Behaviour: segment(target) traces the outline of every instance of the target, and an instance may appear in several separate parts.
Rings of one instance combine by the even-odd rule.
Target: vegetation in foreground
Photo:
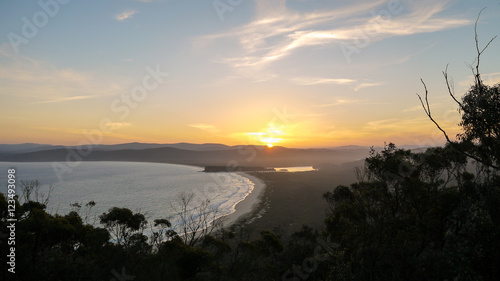
[[[500,274],[498,263],[500,257],[500,85],[491,86],[484,85],[476,67],[474,84],[459,102],[450,91],[451,96],[457,103],[463,119],[459,125],[464,129],[457,141],[451,141],[444,147],[431,148],[419,153],[401,149],[390,143],[381,153],[372,152],[365,162],[365,169],[358,171],[358,181],[348,186],[340,186],[323,195],[330,209],[325,221],[325,229],[321,234],[307,226],[287,237],[265,230],[258,239],[250,240],[245,226],[239,224],[231,229],[220,229],[191,240],[174,232],[168,220],[156,220],[155,225],[161,228],[150,237],[144,235],[146,220],[144,215],[120,208],[113,208],[99,217],[103,228],[86,223],[85,216],[75,210],[63,216],[46,213],[46,205],[27,195],[22,203],[16,197],[16,275],[7,272],[9,247],[3,240],[1,245],[2,280],[14,279],[21,280],[427,280],[496,280]],[[8,196],[0,194],[1,231],[8,234]],[[437,124],[431,115],[426,96],[423,106],[430,119]],[[482,52],[478,50],[477,63]]]

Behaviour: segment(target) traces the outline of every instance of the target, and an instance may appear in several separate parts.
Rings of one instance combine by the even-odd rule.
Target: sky
[[[0,143],[35,143],[73,145],[140,142],[149,143],[206,143],[275,145],[298,148],[355,145],[382,146],[386,141],[402,145],[442,145],[444,138],[422,111],[417,94],[425,95],[422,78],[429,91],[429,101],[435,118],[452,136],[459,132],[457,107],[448,94],[442,72],[447,69],[457,97],[465,94],[473,81],[470,65],[475,64],[476,52],[474,28],[479,12],[484,8],[477,26],[479,44],[482,49],[500,30],[500,0],[457,1],[403,0],[378,1],[344,0],[326,1],[288,0],[106,0],[49,0],[31,1],[1,0],[0,8]],[[492,85],[500,82],[500,38],[496,38],[482,55],[480,67],[485,83]]]

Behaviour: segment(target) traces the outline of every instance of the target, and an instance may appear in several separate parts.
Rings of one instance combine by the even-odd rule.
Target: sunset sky
[[[443,143],[443,138],[423,113],[416,93],[424,94],[421,78],[427,83],[432,111],[437,120],[454,135],[457,131],[458,115],[456,106],[448,96],[442,72],[447,66],[458,96],[466,92],[473,80],[469,66],[475,60],[474,24],[480,10],[485,7],[478,25],[480,45],[484,46],[494,36],[500,34],[500,0],[404,1],[206,0],[114,0],[102,1],[52,0],[30,1],[1,0],[0,8],[0,143],[37,143],[75,145],[87,142],[109,144],[133,142],[160,143],[177,143],[271,144],[292,147],[330,147],[344,145],[383,145],[385,141],[411,145],[434,145]],[[500,37],[482,54],[481,69],[485,83],[492,84],[500,82]]]

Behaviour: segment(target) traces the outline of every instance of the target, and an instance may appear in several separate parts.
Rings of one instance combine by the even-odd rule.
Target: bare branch
[[[421,78],[421,81],[424,87],[425,91],[425,105],[420,95],[417,94],[417,95],[426,114],[429,118],[444,135],[446,139],[449,143],[453,143],[450,139],[445,130],[441,128],[441,126],[436,122],[432,116],[429,104],[428,97],[428,91],[425,83]]]
[[[178,223],[181,228],[181,236],[184,240],[184,244],[192,246],[195,245],[203,236],[210,235],[220,222],[216,220],[220,213],[218,206],[211,205],[211,201],[209,199],[201,200],[195,203],[195,193],[190,193],[182,192],[178,194],[175,202],[171,204],[171,207],[175,212],[178,219]]]
[[[480,64],[480,57],[482,54],[488,47],[497,36],[495,36],[487,43],[483,49],[480,49],[478,36],[477,27],[481,13],[485,8],[483,8],[479,13],[475,23],[475,41],[477,54],[476,65],[476,69],[474,74],[477,85],[480,87],[482,86],[482,82],[480,78],[479,66]]]
[[[454,88],[452,84],[453,83],[450,83],[448,76],[448,63],[447,65],[444,72],[443,70],[443,73],[449,94],[452,98],[459,106],[462,111],[464,111],[466,110],[462,103],[455,97],[454,92]],[[427,89],[425,89],[426,91],[427,93]],[[425,87],[425,84],[424,85]]]
[[[479,162],[484,164],[485,165],[498,170],[500,167],[486,162],[481,159],[480,158],[473,155],[462,150],[456,142],[451,141],[445,130],[441,127],[433,117],[431,113],[429,104],[428,99],[428,91],[425,82],[421,79],[423,85],[425,90],[425,105],[424,102],[421,96],[417,94],[418,97],[424,110],[424,111],[428,117],[444,135],[448,143],[454,148],[458,151],[466,156]]]

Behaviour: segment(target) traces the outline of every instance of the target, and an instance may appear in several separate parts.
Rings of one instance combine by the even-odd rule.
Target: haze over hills
[[[36,144],[16,144],[10,145],[6,144],[0,145],[0,161],[21,162],[76,161],[121,161],[154,162],[203,166],[212,165],[237,166],[263,166],[267,167],[300,166],[337,165],[362,159],[369,155],[369,147],[353,146],[325,149],[303,149],[287,148],[278,146],[271,148],[264,146],[245,145],[241,146],[229,146],[221,144],[192,144],[188,143],[166,144],[131,143],[111,145],[97,145],[92,147],[90,151],[78,150],[78,147]]]
[[[38,144],[34,143],[23,143],[21,144],[0,144],[0,154],[7,154],[23,153],[39,151],[55,149],[62,148],[64,148],[64,146],[60,145]]]
[[[180,149],[200,151],[207,150],[220,150],[229,149],[232,147],[221,144],[210,144],[212,143],[200,144],[183,143],[167,144],[143,143],[133,142],[129,143],[108,145],[93,145],[91,150],[100,151],[108,151],[128,149],[139,150],[153,148],[171,147]],[[53,145],[47,144],[24,143],[22,144],[0,144],[0,153],[22,153],[67,148],[72,148],[76,149],[78,147],[74,146]]]

